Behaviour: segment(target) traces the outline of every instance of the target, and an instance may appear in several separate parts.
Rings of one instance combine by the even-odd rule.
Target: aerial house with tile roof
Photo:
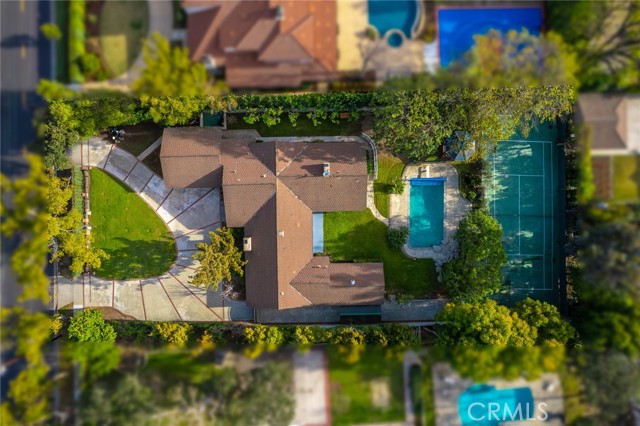
[[[187,43],[193,61],[200,61],[212,70],[224,70],[227,85],[232,88],[295,88],[306,82],[330,81],[337,79],[337,24],[335,0],[313,1],[267,0],[241,0],[237,1],[215,0],[183,0],[183,7],[187,14]]]
[[[363,210],[367,208],[367,182],[366,145],[359,142],[307,142],[261,141],[256,131],[231,131],[213,127],[165,128],[163,136],[160,156],[165,185],[172,188],[222,188],[224,211],[227,227],[243,227],[245,237],[250,239],[250,244],[245,250],[245,277],[247,302],[255,308],[286,309],[317,305],[347,306],[356,305],[381,305],[384,297],[384,272],[382,263],[331,263],[328,256],[314,256],[312,214],[318,212]]]

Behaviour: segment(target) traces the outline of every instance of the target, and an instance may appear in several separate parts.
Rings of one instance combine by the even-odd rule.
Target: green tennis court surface
[[[545,124],[525,138],[515,136],[509,140],[499,142],[495,152],[487,158],[490,172],[486,187],[489,212],[500,222],[503,228],[503,243],[508,256],[508,262],[504,270],[505,283],[508,299],[516,300],[529,296],[555,303],[558,302],[558,281],[561,256],[558,235],[563,235],[559,228],[558,215],[558,163],[559,149],[556,143],[558,139],[558,129],[554,124],[552,128]]]

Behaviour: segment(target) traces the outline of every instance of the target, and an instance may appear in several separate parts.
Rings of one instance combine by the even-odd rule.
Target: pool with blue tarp
[[[496,426],[504,422],[523,421],[533,418],[535,414],[535,410],[533,394],[529,387],[498,389],[494,386],[486,384],[472,385],[460,395],[458,402],[458,412],[463,426]]]
[[[487,33],[491,28],[504,32],[511,30],[519,31],[523,28],[527,28],[531,34],[538,35],[542,29],[543,21],[543,12],[541,7],[478,7],[462,8],[454,7],[450,8],[445,7],[437,9],[438,36],[440,53],[440,65],[444,67],[461,56],[472,47],[474,43],[473,36]]]
[[[324,232],[323,213],[312,213],[312,227],[313,253],[324,253]]]
[[[447,178],[416,178],[410,179],[409,226],[409,246],[412,248],[425,248],[442,244],[444,235],[444,184]]]

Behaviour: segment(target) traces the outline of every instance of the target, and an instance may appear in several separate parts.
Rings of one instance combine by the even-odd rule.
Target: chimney
[[[252,242],[251,237],[244,237],[243,240],[243,251],[246,252],[250,252],[252,249]]]
[[[329,177],[330,175],[330,163],[326,162],[324,163],[323,164],[323,176],[325,177]]]

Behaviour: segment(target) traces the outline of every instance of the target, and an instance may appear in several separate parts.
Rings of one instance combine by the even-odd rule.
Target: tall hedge
[[[589,203],[592,199],[595,193],[595,186],[592,168],[591,157],[591,127],[585,123],[577,127],[577,145],[578,150],[577,157],[577,199],[578,203],[584,205]]]
[[[78,83],[82,83],[85,81],[81,65],[81,59],[86,52],[85,45],[85,37],[86,31],[85,24],[86,0],[73,0],[68,3],[69,11],[69,22],[68,43],[69,77],[71,82]]]

